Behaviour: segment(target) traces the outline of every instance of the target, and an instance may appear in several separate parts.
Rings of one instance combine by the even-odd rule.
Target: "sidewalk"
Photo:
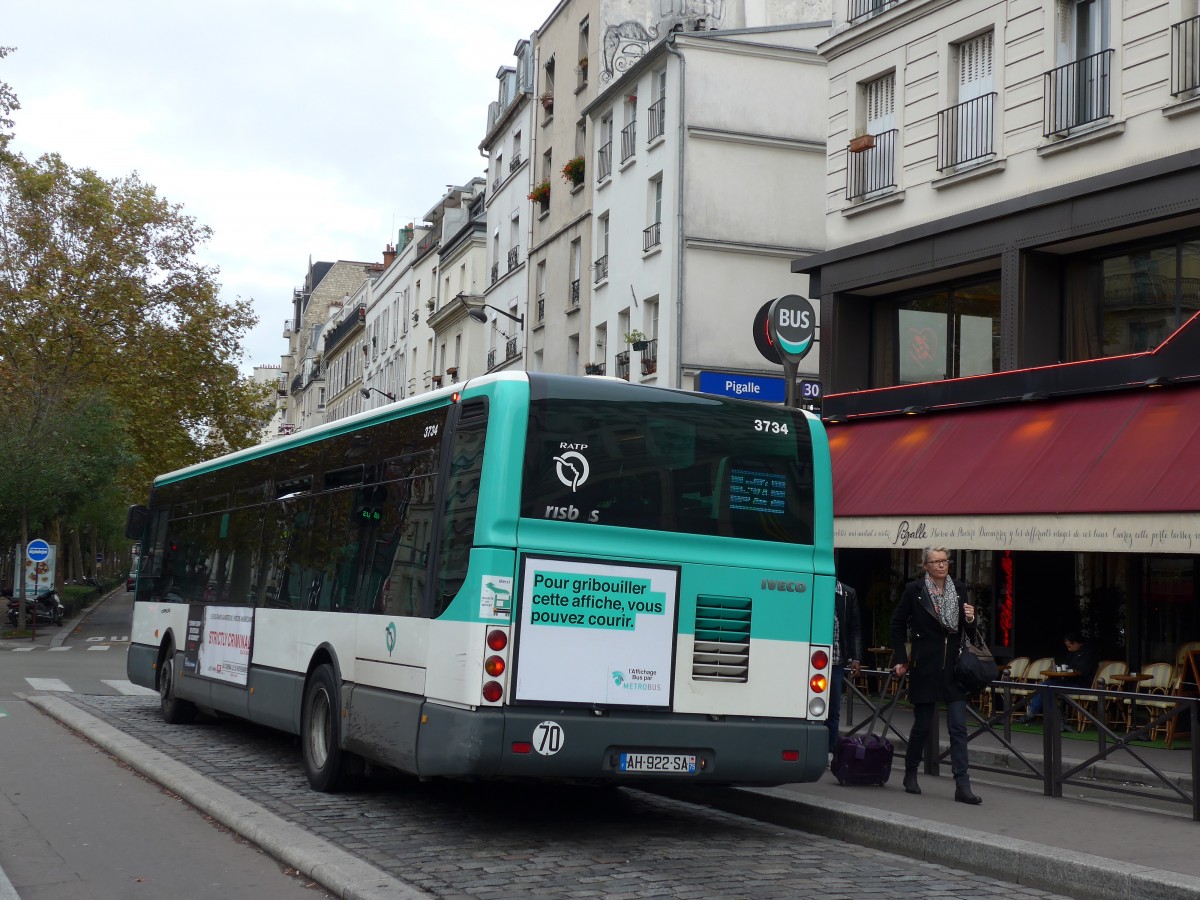
[[[894,733],[888,732],[897,752],[890,781],[883,787],[843,787],[828,773],[817,783],[706,794],[699,790],[671,791],[674,796],[825,836],[1077,897],[1095,898],[1200,898],[1200,822],[1192,821],[1190,805],[1157,801],[1102,790],[1064,786],[1062,798],[1044,796],[1043,781],[972,769],[972,786],[984,803],[976,807],[956,802],[948,760],[941,765],[939,777],[920,773],[921,796],[908,795],[901,786],[904,746]],[[1094,782],[1118,787],[1155,782],[1154,776],[1124,750],[1088,768]],[[1191,750],[1137,749],[1137,753],[1191,795]],[[1022,768],[1013,754],[991,735],[981,734],[969,743],[971,764],[1015,772]],[[1063,736],[1063,769],[1085,761],[1097,752],[1097,742]],[[1043,735],[1013,731],[1010,743],[1040,767]],[[906,737],[911,726],[911,711],[900,706],[893,726]],[[948,749],[943,713],[939,720],[943,752]]]

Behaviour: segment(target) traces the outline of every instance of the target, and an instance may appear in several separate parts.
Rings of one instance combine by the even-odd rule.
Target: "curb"
[[[433,896],[397,879],[376,867],[268,811],[178,762],[134,739],[58,697],[31,694],[25,700],[70,729],[83,735],[136,771],[171,791],[194,807],[258,846],[271,856],[315,881],[343,900],[427,900]],[[0,882],[0,900],[6,899]]]
[[[830,800],[817,803],[777,788],[738,788],[726,789],[666,788],[652,792],[694,803],[925,862],[934,863],[1069,896],[1110,900],[1197,900],[1200,896],[1200,878],[1125,862],[965,828],[948,829],[946,825],[906,815]]]

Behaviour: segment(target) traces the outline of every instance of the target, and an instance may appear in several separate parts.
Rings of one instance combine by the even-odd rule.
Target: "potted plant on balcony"
[[[849,151],[853,153],[860,153],[874,148],[875,144],[875,136],[865,131],[865,129],[860,129],[851,140],[849,144]]]
[[[602,368],[601,364],[592,362],[585,365],[585,373],[588,375],[597,375],[601,374]]]
[[[588,63],[589,61],[587,56],[583,56],[579,59],[578,66],[578,70],[582,78],[586,80],[588,72]]]
[[[645,350],[648,343],[643,332],[635,329],[630,331],[624,335],[624,342],[632,346],[632,349],[639,351]]]
[[[528,195],[528,199],[544,207],[548,204],[550,195],[550,184],[547,178],[536,184]]]
[[[544,109],[547,113],[552,113],[554,99],[552,91],[547,90],[541,94],[539,99]]]
[[[583,156],[576,156],[566,162],[561,171],[563,178],[571,183],[574,188],[583,183],[585,172],[585,162]]]

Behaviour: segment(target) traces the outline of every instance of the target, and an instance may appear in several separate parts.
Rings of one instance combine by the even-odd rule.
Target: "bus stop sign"
[[[35,539],[30,542],[27,547],[27,556],[30,561],[35,562],[41,562],[46,560],[49,555],[50,549],[48,543],[41,539]]]
[[[797,407],[796,376],[799,362],[811,351],[815,340],[816,312],[810,301],[798,295],[790,294],[778,298],[772,303],[768,316],[768,326],[771,340],[783,363],[787,391],[786,406]]]

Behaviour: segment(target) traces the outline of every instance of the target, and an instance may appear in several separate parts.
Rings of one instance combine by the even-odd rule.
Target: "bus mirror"
[[[150,520],[150,515],[147,507],[140,505],[132,505],[128,511],[125,532],[125,537],[132,540],[142,540]]]

